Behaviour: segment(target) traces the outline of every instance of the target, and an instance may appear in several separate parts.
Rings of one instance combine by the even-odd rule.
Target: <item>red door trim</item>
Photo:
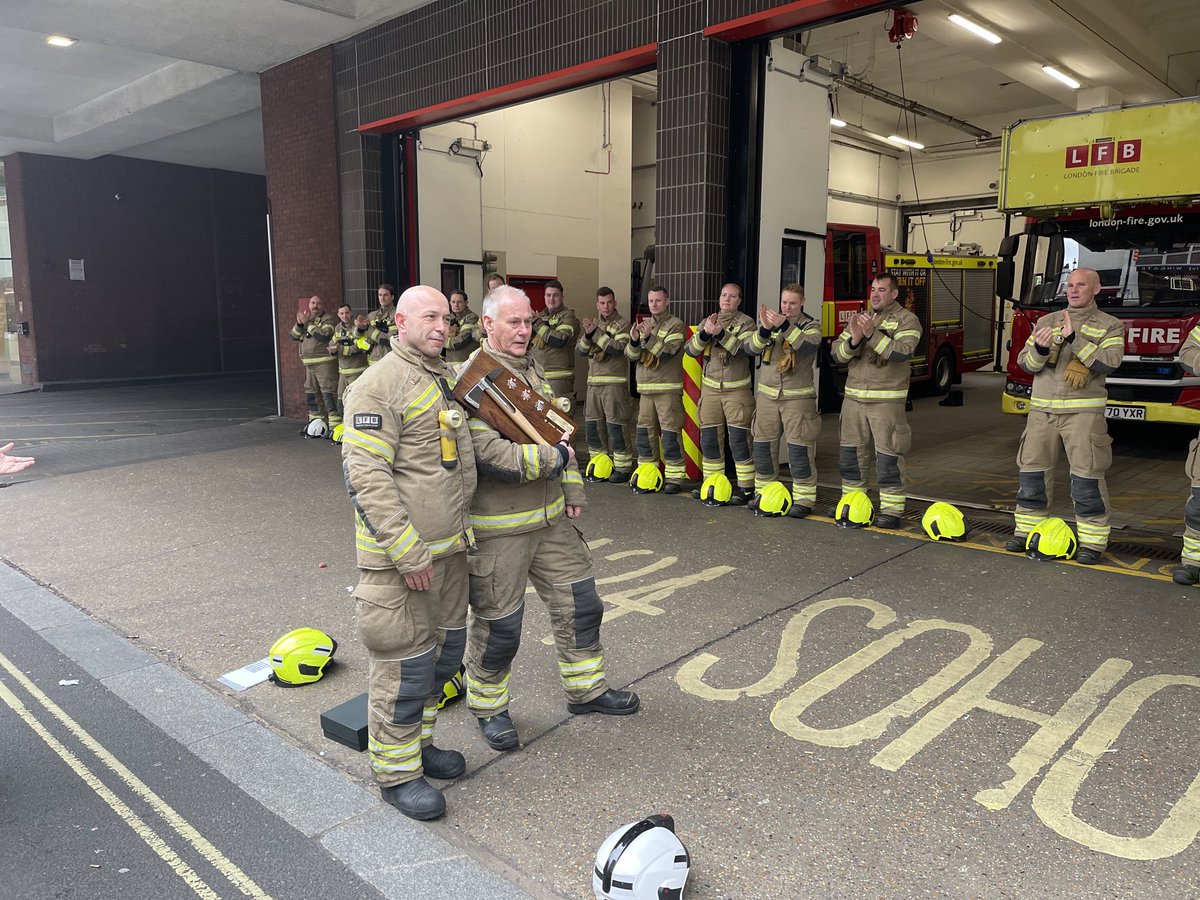
[[[796,1],[754,14],[709,26],[703,31],[706,37],[732,42],[777,34],[819,21],[844,18],[874,8],[888,8],[896,3],[881,3],[876,0],[796,0]]]

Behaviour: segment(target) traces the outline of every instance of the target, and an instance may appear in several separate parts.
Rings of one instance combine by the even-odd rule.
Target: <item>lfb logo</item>
[[[1140,160],[1141,148],[1141,139],[1125,140],[1117,140],[1108,137],[1096,139],[1089,145],[1070,146],[1066,148],[1065,168],[1072,168],[1134,163]]]

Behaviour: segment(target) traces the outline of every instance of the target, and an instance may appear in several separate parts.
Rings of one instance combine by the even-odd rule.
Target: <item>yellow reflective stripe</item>
[[[771,342],[770,338],[764,339],[762,336],[760,331],[756,330],[751,337],[750,340],[751,345],[755,350],[760,351],[764,350]]]
[[[1040,410],[1049,409],[1077,409],[1104,408],[1107,404],[1106,398],[1062,399],[1044,399],[1031,397],[1031,408]]]
[[[1189,340],[1192,341],[1200,342],[1200,325],[1196,325],[1189,334]]]
[[[562,513],[565,508],[565,499],[560,496],[547,506],[528,511],[510,514],[485,516],[472,514],[471,518],[472,526],[482,532],[519,527],[547,520]]]
[[[416,771],[421,768],[421,740],[420,736],[405,744],[395,745],[382,744],[369,735],[369,751],[372,768],[378,772],[407,772]]]
[[[1086,325],[1082,325],[1079,329],[1080,332],[1089,337],[1093,338],[1101,336],[1105,333],[1107,329],[1101,327]]]
[[[359,447],[385,460],[390,464],[394,461],[394,450],[389,444],[362,431],[349,427],[345,427],[343,433],[343,442]]]
[[[780,389],[760,382],[757,388],[757,392],[771,399],[779,399],[781,395],[786,399],[797,399],[817,396],[815,387],[791,388]]]
[[[908,393],[908,389],[894,390],[870,390],[846,387],[845,391],[845,395],[857,399],[881,400],[904,399]]]
[[[1105,339],[1099,343],[1099,347],[1104,348],[1114,346],[1124,346],[1124,341],[1123,337],[1117,336],[1116,336]]]
[[[585,690],[594,686],[604,679],[603,657],[599,656],[575,663],[569,663],[559,662],[560,675],[563,686],[570,690]]]
[[[463,535],[461,533],[449,538],[437,541],[426,541],[426,546],[434,557],[465,549],[466,545]]]
[[[882,335],[879,339],[875,348],[874,347],[876,353],[882,355],[893,342],[893,340],[886,335]]]
[[[320,364],[336,362],[336,358],[328,355],[321,357],[301,357],[301,360],[304,365],[309,366]]]
[[[546,379],[560,379],[574,376],[574,371],[567,369],[557,369],[551,370],[547,369],[545,373]]]
[[[582,477],[578,471],[567,470],[562,477],[562,482],[565,484],[577,484],[582,485],[583,481]]]
[[[528,444],[530,445],[522,445],[522,463],[525,470],[527,480],[536,480],[539,476],[541,469],[539,449],[538,445]]]
[[[678,392],[682,391],[683,386],[682,382],[652,382],[650,383],[639,383],[638,387],[640,394],[651,393]]]
[[[907,330],[895,332],[892,337],[896,340],[900,340],[909,337],[918,337],[922,334],[920,330]]]
[[[1083,347],[1078,350],[1075,357],[1081,362],[1085,363],[1096,353],[1099,348],[1094,343],[1086,343]]]
[[[511,674],[506,674],[502,680],[495,684],[481,682],[468,675],[466,679],[468,698],[468,704],[470,708],[483,710],[496,709],[506,705],[508,701],[508,685]]]
[[[440,393],[440,389],[436,383],[431,383],[422,394],[407,407],[403,416],[402,421],[406,424],[426,411],[433,405]]]
[[[736,390],[750,386],[751,380],[749,376],[735,381],[723,381],[711,379],[705,376],[702,379],[703,386],[713,388],[719,390]]]
[[[357,549],[364,552],[376,554],[382,556],[386,555],[370,535],[365,533],[356,533],[355,540]]]
[[[352,374],[356,374],[366,371],[366,366],[351,368],[343,368],[339,366],[339,374],[347,375]]]
[[[385,548],[387,555],[394,561],[398,561],[421,539],[414,526],[410,523],[391,545]]]
[[[621,376],[593,375],[589,375],[586,382],[590,385],[621,384],[626,383],[627,379]]]

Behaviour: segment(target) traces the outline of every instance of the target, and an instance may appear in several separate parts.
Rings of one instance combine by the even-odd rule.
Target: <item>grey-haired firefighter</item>
[[[1185,525],[1181,563],[1173,572],[1173,580],[1180,585],[1200,585],[1200,452],[1200,437],[1191,441],[1186,464],[1186,472],[1190,481],[1190,493],[1185,508]],[[1190,375],[1200,374],[1200,324],[1189,333],[1179,355],[1180,363]]]
[[[437,818],[445,811],[444,797],[423,776],[449,780],[464,773],[466,761],[459,751],[439,749],[431,743],[444,684],[458,672],[465,651],[468,598],[467,550],[473,540],[469,510],[476,486],[476,469],[466,414],[450,393],[455,373],[440,357],[450,320],[448,300],[433,287],[415,286],[401,294],[395,318],[398,331],[388,354],[362,374],[347,397],[342,449],[345,483],[354,508],[359,583],[354,591],[360,636],[369,653],[368,700],[369,758],[384,799],[406,815],[421,820]]]
[[[778,313],[764,305],[759,311],[759,328],[747,340],[747,350],[762,357],[757,375],[753,429],[753,449],[755,465],[755,504],[769,483],[778,481],[778,442],[782,434],[786,441],[788,461],[792,483],[792,504],[788,516],[801,519],[811,512],[816,500],[816,446],[821,427],[814,381],[816,353],[821,343],[821,324],[803,311],[804,288],[794,282],[782,288]]]
[[[906,503],[907,487],[904,458],[911,446],[911,431],[906,418],[905,407],[911,375],[910,362],[922,333],[920,322],[913,313],[897,302],[900,287],[894,275],[887,272],[873,279],[869,297],[870,311],[852,314],[847,327],[834,342],[832,357],[849,368],[840,418],[840,473],[843,492],[866,489],[870,442],[874,444],[880,503],[875,525],[885,528],[899,528]]]
[[[575,405],[575,348],[580,328],[576,314],[564,305],[564,295],[562,283],[556,279],[546,282],[544,289],[545,309],[537,315],[534,324],[534,332],[531,343],[531,352],[543,369],[555,396],[568,398]]]
[[[477,718],[485,741],[495,750],[511,750],[518,746],[518,735],[509,712],[511,666],[520,646],[526,584],[531,582],[549,611],[557,654],[559,675],[570,712],[623,715],[635,712],[639,704],[637,694],[608,688],[600,636],[603,606],[596,587],[589,550],[576,523],[585,502],[583,483],[569,445],[516,444],[508,440],[478,417],[469,422],[481,479],[471,516],[477,546],[470,552],[471,616],[466,666],[468,707]],[[505,377],[551,400],[554,396],[539,364],[527,353],[535,319],[526,294],[515,288],[502,285],[484,299],[482,319],[487,337],[482,348],[505,367]]]
[[[347,390],[368,367],[368,355],[371,345],[367,337],[370,322],[364,314],[354,318],[349,304],[344,304],[337,309],[338,320],[328,350],[336,357],[338,370],[337,395],[336,401],[339,421],[344,421],[344,401]],[[335,427],[331,436],[334,441],[340,442],[341,431]]]
[[[627,483],[633,471],[632,418],[632,405],[629,389],[629,366],[625,353],[629,340],[629,324],[617,312],[615,294],[611,288],[604,286],[597,290],[597,317],[581,319],[581,332],[576,348],[578,354],[588,359],[587,389],[584,426],[589,453],[594,458],[601,454],[610,455],[612,469],[606,480],[613,483]]]
[[[1124,330],[1120,321],[1098,309],[1095,300],[1100,290],[1099,276],[1094,270],[1079,268],[1069,274],[1066,287],[1067,308],[1042,317],[1018,357],[1018,365],[1033,376],[1030,410],[1018,450],[1019,484],[1015,513],[1015,535],[1006,546],[1011,552],[1024,552],[1028,534],[1049,516],[1054,473],[1061,443],[1068,458],[1079,548],[1074,559],[1088,565],[1098,562],[1109,541],[1109,504],[1105,475],[1112,461],[1111,440],[1104,415],[1107,400],[1106,377],[1120,365],[1124,355]]]
[[[322,418],[331,429],[341,421],[337,401],[338,367],[336,359],[330,355],[328,346],[333,336],[335,327],[333,318],[324,310],[323,301],[317,294],[309,298],[307,310],[298,312],[295,324],[290,332],[290,338],[299,344],[299,355],[306,372],[305,385],[305,397],[309,423]]]
[[[635,376],[640,397],[636,425],[637,473],[634,480],[641,480],[642,473],[658,467],[660,448],[664,466],[662,492],[669,494],[679,493],[688,480],[681,438],[683,426],[683,349],[686,338],[686,324],[669,311],[670,299],[668,291],[662,285],[654,285],[648,290],[647,301],[650,315],[631,327],[625,356],[636,363]],[[634,483],[635,490],[650,492],[659,486],[652,479],[648,487]]]
[[[750,431],[754,408],[750,362],[751,357],[744,345],[758,327],[752,318],[739,311],[742,295],[740,286],[730,283],[722,286],[718,312],[711,315],[697,328],[685,347],[687,355],[704,359],[699,416],[702,469],[706,484],[692,494],[699,499],[711,476],[724,478],[726,430],[736,472],[736,486],[730,492],[730,503],[741,505],[749,501],[753,492],[755,467],[750,445]]]

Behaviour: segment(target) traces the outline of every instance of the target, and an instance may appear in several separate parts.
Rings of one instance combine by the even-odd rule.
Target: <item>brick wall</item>
[[[31,336],[21,339],[22,378],[29,383],[83,382],[272,369],[270,290],[266,248],[264,179],[257,176],[111,156],[86,161],[19,153],[4,160],[14,249],[14,275],[21,320],[30,322]],[[83,280],[70,279],[70,259],[83,260]]]
[[[326,47],[270,70],[260,78],[268,198],[270,206],[284,414],[293,418],[306,419],[303,391],[304,371],[295,345],[287,336],[295,320],[298,298],[319,294],[331,313],[342,300],[343,288],[332,48]]]

